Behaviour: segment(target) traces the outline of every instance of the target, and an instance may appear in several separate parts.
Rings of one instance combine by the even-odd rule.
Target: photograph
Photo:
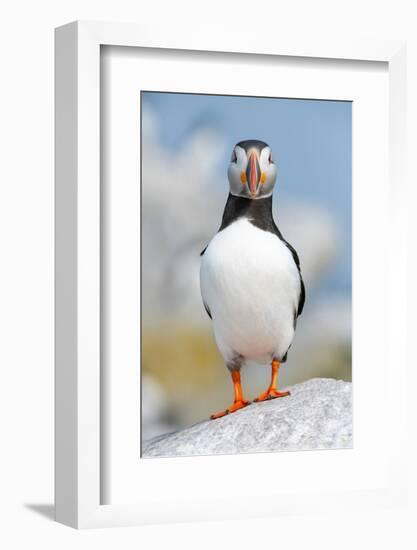
[[[141,250],[141,438],[141,454],[143,458],[281,451],[352,448],[352,376],[351,359],[352,105],[350,101],[339,101],[214,95],[142,91],[141,96]]]

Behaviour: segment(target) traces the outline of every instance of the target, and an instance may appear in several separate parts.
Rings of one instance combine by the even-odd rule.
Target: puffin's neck
[[[276,226],[273,218],[272,209],[272,195],[268,197],[254,200],[242,197],[233,196],[230,192],[224,210],[220,231],[229,225],[240,218],[245,217],[254,225],[259,228],[268,231],[276,229]]]

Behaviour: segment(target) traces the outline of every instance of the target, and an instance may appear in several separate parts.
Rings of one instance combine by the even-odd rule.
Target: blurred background
[[[228,193],[227,169],[234,143],[252,138],[263,140],[271,146],[278,173],[274,194],[274,218],[283,235],[298,250],[306,289],[306,302],[287,361],[280,370],[280,387],[317,377],[329,377],[351,381],[351,102],[141,92],[142,110],[142,339],[141,362],[142,404],[142,439],[146,439],[184,427],[208,418],[210,414],[229,405],[233,397],[230,376],[216,347],[210,321],[203,307],[199,286],[200,253],[218,230]],[[249,400],[266,389],[271,373],[267,365],[251,365],[241,368],[245,395]]]

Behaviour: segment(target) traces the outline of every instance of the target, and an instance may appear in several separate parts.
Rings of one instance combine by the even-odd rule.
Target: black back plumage
[[[257,200],[253,200],[243,197],[239,197],[229,194],[225,207],[221,224],[219,229],[219,233],[239,218],[245,217],[254,225],[260,229],[267,231],[277,236],[287,247],[291,253],[299,273],[300,281],[300,293],[297,310],[295,313],[295,320],[302,313],[305,301],[305,288],[303,279],[301,273],[299,257],[295,249],[284,239],[273,218],[272,209],[272,196]],[[211,316],[207,306],[205,305],[207,313]],[[203,255],[207,247],[200,253]]]

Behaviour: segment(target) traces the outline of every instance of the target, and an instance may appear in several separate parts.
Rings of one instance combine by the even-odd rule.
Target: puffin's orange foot
[[[214,414],[210,417],[212,420],[217,419],[234,412],[247,406],[250,404],[250,401],[242,400],[238,400],[233,403],[229,408],[223,411]]]
[[[268,389],[260,395],[255,399],[254,398],[254,402],[260,402],[277,398],[288,396],[290,395],[290,391],[281,392],[274,389]]]

